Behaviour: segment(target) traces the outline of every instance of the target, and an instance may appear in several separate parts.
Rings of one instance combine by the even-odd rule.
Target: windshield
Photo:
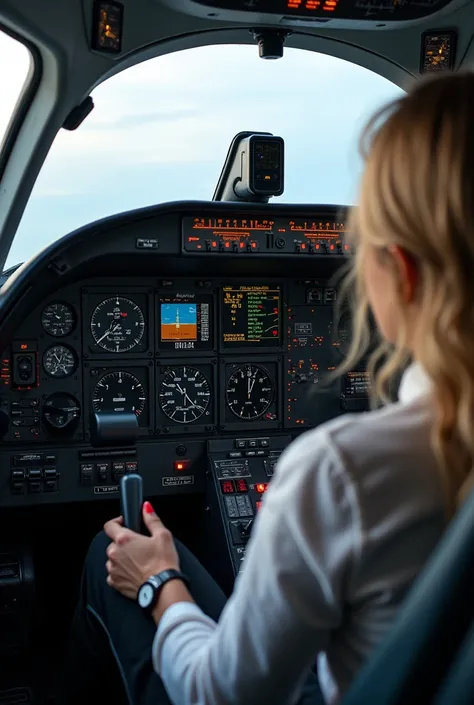
[[[0,32],[0,65],[2,69],[0,73],[0,91],[1,95],[0,104],[0,150],[1,150],[10,122],[15,111],[16,106],[27,80],[31,63],[31,57],[30,53],[26,47],[18,41],[1,31]]]
[[[258,58],[256,46],[223,46],[192,49],[157,58],[127,70],[103,83],[92,93],[96,108],[76,132],[69,133],[63,130],[58,134],[38,179],[7,260],[7,266],[22,262],[53,241],[76,228],[99,218],[126,210],[172,200],[211,198],[232,137],[241,130],[268,131],[285,139],[285,193],[275,201],[343,204],[353,202],[361,166],[357,152],[357,138],[364,120],[381,104],[400,95],[402,91],[389,81],[361,67],[328,56],[300,50],[286,49],[283,61],[264,61]]]

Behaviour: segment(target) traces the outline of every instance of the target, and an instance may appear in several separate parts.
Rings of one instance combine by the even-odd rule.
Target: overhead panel
[[[457,6],[461,3],[450,0],[163,0],[178,10],[211,18],[215,17],[221,20],[241,20],[244,12],[249,21],[254,16],[256,22],[262,22],[266,19],[288,23],[315,22],[325,22],[333,20],[346,21],[359,21],[389,23],[415,21],[431,15],[451,4]]]

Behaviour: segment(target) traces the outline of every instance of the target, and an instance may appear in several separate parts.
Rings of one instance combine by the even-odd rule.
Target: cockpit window
[[[232,137],[241,130],[268,131],[284,138],[286,145],[285,192],[279,201],[313,203],[349,203],[354,201],[361,164],[357,154],[357,135],[366,117],[383,103],[401,94],[401,90],[386,79],[354,64],[313,52],[287,49],[282,60],[272,62],[259,60],[255,46],[223,46],[192,49],[157,58],[129,69],[100,85],[93,93],[96,108],[77,131],[58,134],[37,181],[7,261],[10,266],[30,257],[41,248],[74,229],[96,219],[125,210],[172,200],[211,198]]]
[[[31,64],[31,55],[28,49],[20,42],[1,31],[0,32],[0,65],[2,69],[0,73],[0,151],[1,151],[9,126],[19,100],[28,78]]]

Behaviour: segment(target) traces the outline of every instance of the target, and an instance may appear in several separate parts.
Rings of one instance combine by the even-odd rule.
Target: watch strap
[[[165,584],[171,580],[176,579],[181,579],[189,587],[189,579],[182,572],[175,569],[168,569],[161,572],[150,577],[147,582],[151,583],[155,588],[158,592],[163,586]]]

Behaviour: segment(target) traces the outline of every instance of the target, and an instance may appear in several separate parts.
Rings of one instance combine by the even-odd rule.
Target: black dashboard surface
[[[350,332],[344,319],[336,325],[335,308],[338,293],[335,277],[351,252],[340,209],[330,206],[253,206],[232,204],[183,202],[145,209],[100,221],[69,235],[13,274],[0,295],[1,386],[0,408],[9,423],[0,448],[0,506],[19,506],[100,499],[116,492],[122,473],[139,469],[150,494],[203,491],[208,443],[221,440],[231,441],[232,448],[250,447],[249,455],[265,454],[263,439],[290,437],[345,412],[363,410],[367,405],[367,377],[359,368],[331,385],[325,383],[326,374],[342,360]],[[135,443],[94,441],[95,414],[102,418],[129,413],[138,419],[138,436]],[[247,446],[257,436],[263,443]]]

